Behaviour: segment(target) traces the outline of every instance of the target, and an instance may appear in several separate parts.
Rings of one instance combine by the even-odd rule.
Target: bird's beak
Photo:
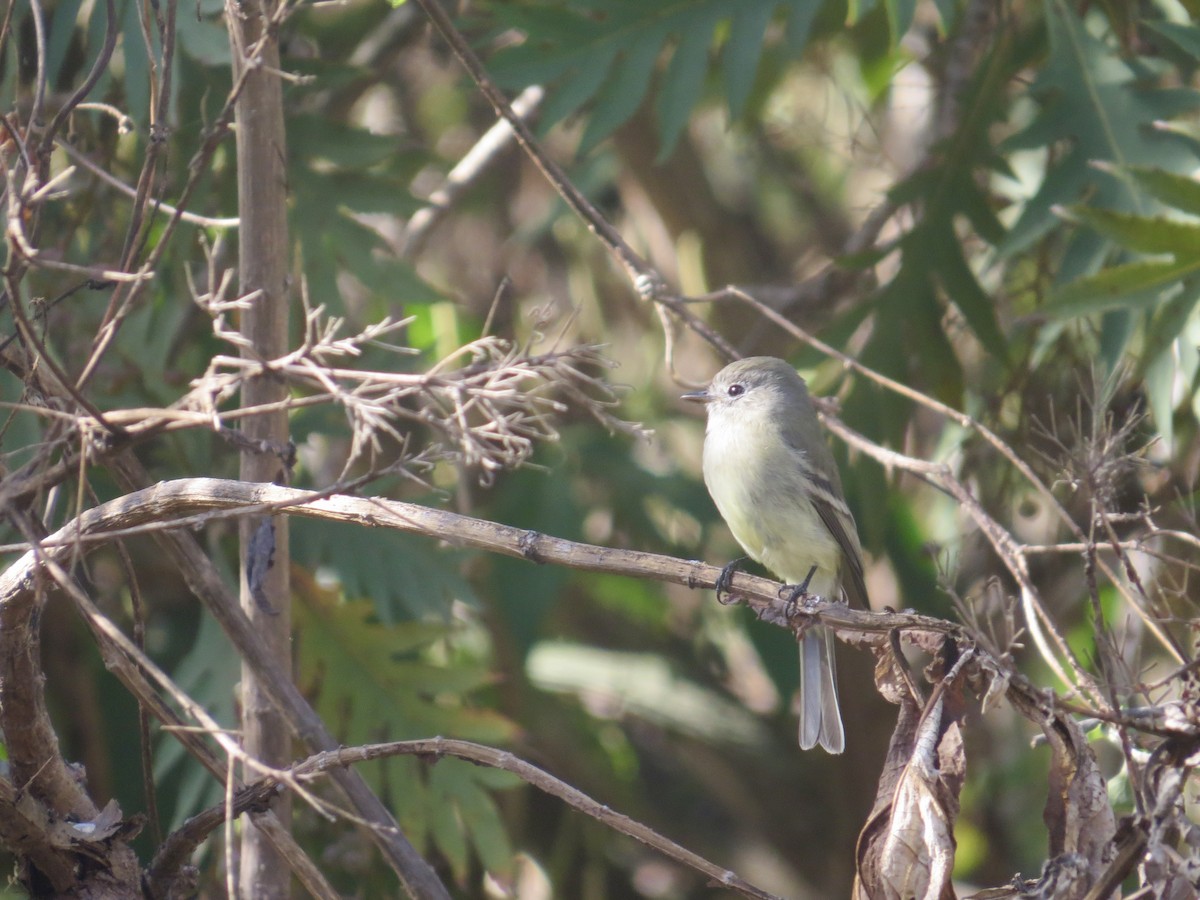
[[[710,401],[712,397],[707,390],[703,390],[686,393],[679,398],[682,399],[694,402],[706,403]]]

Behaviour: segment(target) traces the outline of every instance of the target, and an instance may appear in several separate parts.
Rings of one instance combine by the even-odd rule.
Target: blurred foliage
[[[1162,527],[1192,531],[1198,446],[1200,184],[1197,180],[1200,32],[1179,3],[1079,6],[1057,0],[1003,7],[953,1],[531,0],[467,4],[460,20],[504,87],[547,84],[539,132],[583,190],[671,282],[693,295],[728,282],[781,287],[780,312],[876,369],[988,424],[1042,474],[1081,524],[1092,512],[1069,476],[1074,455],[1096,422],[1149,416],[1117,452],[1144,456],[1116,483],[1110,514],[1160,509]],[[894,714],[872,691],[870,659],[840,654],[849,751],[837,760],[795,750],[795,642],[705,594],[463,551],[384,531],[295,521],[298,681],[346,744],[439,734],[503,745],[692,849],[785,896],[846,896],[856,834],[869,808]],[[660,325],[526,160],[509,150],[465,192],[412,257],[401,254],[405,223],[494,119],[410,2],[299,6],[283,33],[288,125],[296,290],[357,327],[387,314],[407,318],[411,358],[370,348],[363,365],[420,372],[484,329],[532,347],[601,342],[626,388],[624,414],[656,430],[642,443],[570,417],[533,465],[482,484],[479,472],[442,461],[417,482],[392,476],[365,489],[563,537],[723,563],[739,554],[698,478],[702,427],[673,400],[682,389],[664,373]],[[398,759],[365,771],[462,896],[484,896],[483,875],[519,888],[547,878],[556,897],[693,897],[710,890],[692,875],[496,773],[451,761]],[[838,448],[878,604],[951,614],[946,588],[982,608],[1013,587],[952,500]],[[802,348],[746,310],[721,305],[704,314],[742,350],[790,357],[854,430],[918,456],[952,462],[1001,523],[1032,544],[1064,536],[989,445]],[[87,389],[102,410],[169,405],[225,346],[187,296],[232,260],[233,233],[215,224],[184,224],[164,248],[154,285],[124,323]],[[1017,717],[1004,709],[970,722],[958,876],[984,885],[1035,872],[1044,857],[1044,772]],[[190,694],[232,728],[236,657],[153,548],[133,543],[135,570],[149,610],[148,646]],[[174,203],[229,89],[229,53],[216,0],[179,6],[168,133],[157,194]],[[101,107],[75,112],[63,140],[126,184],[134,184],[149,148],[150,60],[133,0],[117,3],[118,54],[90,96],[132,116],[130,132]],[[120,257],[130,225],[128,196],[78,167],[42,217],[43,244],[65,261],[108,265]],[[61,365],[77,375],[113,289],[57,270],[34,268],[21,287]],[[68,755],[99,760],[88,772],[97,796],[113,795],[137,725],[128,703],[98,721],[66,701],[55,707]],[[100,5],[63,0],[47,5],[45,65],[54,91],[70,91],[86,72],[108,25]],[[385,894],[392,882],[354,829],[302,812],[299,833],[342,890]],[[158,436],[137,450],[156,478],[236,475],[237,449],[206,431]],[[301,486],[326,487],[340,475],[351,437],[340,412],[303,407],[294,416]],[[220,799],[214,784],[166,737],[156,740],[155,777],[167,826]],[[1033,574],[1083,659],[1096,655],[1083,573],[1056,556]],[[33,38],[29,0],[13,0],[11,34],[0,53],[0,98],[28,109]],[[216,218],[235,211],[234,146],[226,141],[203,163],[189,209]],[[4,460],[10,471],[35,456],[49,425],[19,409],[4,424]],[[85,573],[113,616],[131,619],[129,585],[95,565]],[[675,361],[683,377],[700,381],[717,368],[715,356],[685,335]],[[211,525],[205,537],[233,583],[237,555],[228,525]],[[848,244],[871,210],[890,205],[888,224],[866,249]],[[72,514],[77,483],[46,503],[48,525]],[[1149,561],[1147,583],[1187,582],[1176,564]],[[0,401],[20,402],[24,386],[0,375]],[[1018,662],[1039,683],[1054,684],[1028,650]],[[206,884],[219,884],[219,852],[203,857]],[[1194,588],[1173,598],[1184,618],[1195,615]],[[99,472],[86,485],[103,499],[117,489]],[[417,448],[431,436],[415,425],[406,437]],[[1128,614],[1105,593],[1109,621]],[[145,245],[157,249],[163,213]],[[843,288],[819,289],[831,270]]]
[[[704,94],[715,30],[720,32],[720,82],[731,116],[739,119],[746,111],[766,42],[766,32],[779,9],[785,21],[785,45],[790,56],[801,53],[821,4],[798,0],[781,4],[778,0],[697,0],[649,5],[632,0],[600,0],[570,5],[493,3],[483,7],[489,20],[506,29],[519,29],[529,35],[525,42],[499,51],[489,68],[501,85],[518,86],[555,82],[555,89],[539,114],[544,129],[588,104],[588,122],[580,141],[580,153],[590,150],[631,118],[642,104],[661,65],[655,103],[659,121],[660,161],[669,158],[694,107]]]

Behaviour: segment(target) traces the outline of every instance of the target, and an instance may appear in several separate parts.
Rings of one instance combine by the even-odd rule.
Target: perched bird
[[[855,523],[843,495],[838,469],[822,434],[816,411],[804,381],[787,361],[771,357],[752,357],[729,364],[715,376],[706,390],[685,394],[682,398],[706,404],[707,421],[703,455],[703,479],[721,515],[746,553],[788,583],[803,585],[807,593],[868,608],[860,544]],[[830,753],[842,753],[846,742],[838,704],[833,637],[825,628],[809,628],[800,642],[800,746],[805,750],[819,744]]]

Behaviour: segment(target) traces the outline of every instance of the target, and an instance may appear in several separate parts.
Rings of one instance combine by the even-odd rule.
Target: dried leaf
[[[1142,861],[1145,882],[1155,887],[1154,898],[1195,898],[1197,894],[1195,885],[1200,884],[1200,827],[1189,818],[1183,798],[1200,743],[1194,738],[1172,738],[1159,747],[1152,756],[1144,775],[1150,809],[1146,846]]]
[[[51,842],[58,848],[84,854],[101,863],[108,859],[108,845],[115,840],[130,840],[139,833],[144,824],[142,817],[136,815],[126,821],[116,800],[110,800],[93,820],[76,822],[57,821],[50,828]]]
[[[956,846],[952,829],[959,810],[958,800],[965,775],[965,760],[959,723],[964,702],[958,676],[962,666],[954,666],[948,680],[939,685],[923,714],[908,689],[897,661],[888,662],[889,653],[881,652],[876,674],[879,690],[889,699],[896,696],[901,709],[880,780],[875,807],[858,839],[855,897],[873,900],[917,898],[949,900],[955,896],[951,881]],[[943,652],[955,652],[949,640],[943,646]]]
[[[1091,748],[1074,721],[1065,716],[1057,716],[1042,725],[1053,751],[1053,757],[1049,774],[1049,791],[1043,818],[1049,830],[1051,858],[1067,853],[1078,854],[1088,861],[1095,878],[1112,858],[1112,842],[1116,826],[1104,779]]]
[[[1077,854],[1064,854],[1046,862],[1037,880],[1023,880],[1015,877],[1012,884],[1001,888],[992,888],[967,896],[962,900],[1005,900],[1010,897],[1016,900],[1071,900],[1084,897],[1092,880],[1087,861]]]
[[[876,663],[874,675],[877,689],[883,698],[891,704],[902,706],[901,717],[904,712],[905,701],[911,701],[911,695],[900,663],[887,645],[876,645],[872,649],[876,656]],[[915,728],[915,720],[911,727]],[[893,734],[893,742],[897,735]]]
[[[981,712],[985,714],[995,707],[998,702],[1006,695],[1010,681],[1009,674],[1001,668],[990,655],[980,654],[973,659],[973,668],[970,685],[972,692],[981,697]]]

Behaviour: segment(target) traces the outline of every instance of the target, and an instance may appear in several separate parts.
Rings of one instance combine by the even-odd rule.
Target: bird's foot
[[[788,591],[786,598],[787,608],[787,614],[789,618],[794,617],[800,598],[806,596],[808,587],[817,569],[817,565],[813,565],[804,580],[799,584],[789,588],[785,586],[784,590]]]
[[[724,604],[729,600],[721,598],[723,594],[729,597],[732,578],[734,574],[738,571],[740,566],[746,559],[746,557],[740,557],[730,562],[722,568],[715,585],[716,597],[718,602]]]

